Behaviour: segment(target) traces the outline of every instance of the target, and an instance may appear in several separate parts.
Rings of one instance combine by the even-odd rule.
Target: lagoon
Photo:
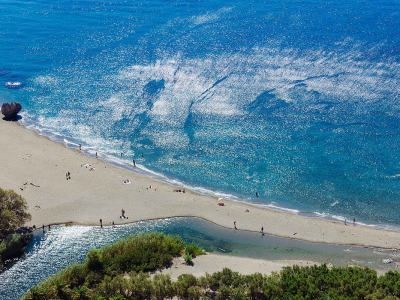
[[[33,286],[74,262],[80,263],[84,261],[86,254],[90,249],[99,248],[131,234],[135,234],[139,232],[156,231],[168,234],[179,234],[186,243],[194,242],[203,247],[206,251],[226,255],[246,257],[268,260],[310,260],[322,263],[331,263],[337,266],[357,265],[367,266],[381,270],[394,269],[398,266],[394,263],[389,265],[382,264],[382,259],[387,258],[394,260],[400,256],[399,252],[393,251],[343,245],[334,245],[310,243],[297,240],[264,235],[257,233],[224,228],[203,220],[195,218],[173,218],[138,222],[120,226],[106,226],[102,228],[95,226],[68,226],[60,225],[51,227],[50,232],[46,226],[44,235],[42,229],[36,230],[25,254],[19,259],[8,265],[8,269],[0,275],[0,299],[11,300],[19,299]]]

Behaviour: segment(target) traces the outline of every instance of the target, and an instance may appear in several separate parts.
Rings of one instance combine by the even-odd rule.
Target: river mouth
[[[93,248],[99,248],[129,235],[144,232],[154,231],[181,236],[186,243],[194,242],[202,247],[208,252],[223,255],[238,256],[276,261],[281,260],[304,260],[343,266],[352,265],[367,266],[383,271],[396,269],[396,262],[400,254],[395,251],[344,245],[334,245],[311,243],[297,240],[264,235],[257,233],[224,228],[204,220],[195,218],[183,217],[185,218],[177,218],[143,221],[119,226],[105,226],[101,228],[97,226],[68,226],[62,225],[52,226],[49,231],[47,226],[44,231],[40,229],[35,231],[25,254],[19,259],[8,265],[8,269],[0,274],[0,298],[6,300],[20,299],[30,288],[74,262],[82,263],[86,257],[86,253]],[[387,258],[394,260],[392,264],[383,264],[381,260]]]

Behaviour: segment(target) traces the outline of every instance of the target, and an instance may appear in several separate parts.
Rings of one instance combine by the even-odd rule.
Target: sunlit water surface
[[[223,228],[203,220],[194,218],[175,218],[140,222],[127,225],[113,227],[109,226],[103,228],[86,226],[53,226],[49,232],[47,227],[45,233],[40,229],[36,231],[25,255],[10,265],[8,270],[0,274],[0,300],[11,300],[18,299],[23,295],[33,286],[74,262],[80,263],[84,261],[86,254],[90,249],[99,248],[126,236],[140,232],[154,231],[163,232],[167,234],[179,234],[186,243],[194,242],[203,247],[206,251],[226,255],[230,255],[272,260],[291,259],[310,260],[323,263],[332,263],[338,266],[345,266],[353,264],[382,269],[394,269],[397,264],[383,265],[381,259],[386,258],[398,260],[399,253],[390,251],[368,248],[308,243],[300,241]]]
[[[101,159],[130,166],[133,158],[137,160],[138,169],[162,176],[168,181],[186,185],[200,191],[298,212],[339,219],[355,217],[359,222],[381,226],[400,226],[400,164],[400,109],[399,105],[400,75],[400,6],[398,1],[387,0],[367,1],[274,0],[270,1],[213,0],[195,1],[131,1],[37,0],[33,1],[3,0],[0,4],[0,69],[0,102],[17,100],[23,105],[22,122],[31,128],[73,147],[80,143],[85,151],[92,155],[97,151]],[[8,81],[20,81],[25,86],[17,90],[7,90],[3,84]]]

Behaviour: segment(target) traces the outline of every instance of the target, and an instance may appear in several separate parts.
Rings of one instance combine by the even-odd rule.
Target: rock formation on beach
[[[18,113],[22,108],[21,104],[15,101],[16,102],[8,103],[3,103],[2,107],[1,108],[1,112],[6,118],[15,117],[16,117]]]

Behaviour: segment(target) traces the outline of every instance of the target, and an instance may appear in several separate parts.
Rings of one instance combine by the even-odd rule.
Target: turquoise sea
[[[313,0],[230,1],[214,0],[195,1],[73,0],[1,0],[0,5],[0,103],[17,101],[22,104],[21,123],[72,148],[80,144],[88,156],[98,152],[102,160],[131,169],[132,158],[136,160],[138,172],[201,192],[309,216],[341,220],[346,217],[367,225],[400,230],[400,83],[400,2],[396,0],[317,1]],[[10,81],[24,84],[20,89],[7,89],[4,84]],[[15,272],[24,272],[23,264]],[[74,228],[76,234],[85,229]],[[247,246],[247,256],[253,247]]]
[[[80,143],[91,156],[97,151],[104,160],[130,167],[134,158],[142,171],[199,191],[295,212],[340,219],[354,217],[360,222],[381,227],[400,226],[400,166],[399,162],[400,122],[399,92],[400,88],[400,2],[396,0],[360,1],[294,1],[226,1],[216,0],[194,1],[148,1],[34,0],[30,1],[2,0],[0,4],[0,69],[0,102],[18,101],[23,105],[21,123],[72,147]],[[16,90],[6,89],[4,84],[9,81],[23,82],[23,88]]]

